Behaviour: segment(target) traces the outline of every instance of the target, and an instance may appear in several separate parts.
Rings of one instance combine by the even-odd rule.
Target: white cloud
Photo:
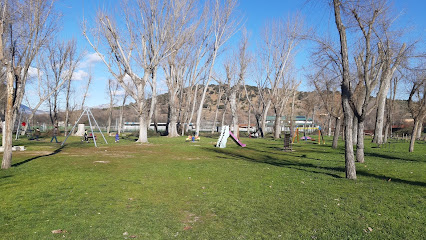
[[[80,65],[80,67],[88,67],[93,65],[97,63],[102,61],[101,57],[96,53],[88,53],[83,59],[83,60]]]
[[[72,80],[79,81],[81,81],[87,78],[88,78],[89,74],[83,70],[79,69],[81,70],[78,70],[73,73]]]
[[[125,94],[125,90],[118,90],[116,93],[117,96],[124,96]]]
[[[127,85],[131,84],[132,82],[133,84],[131,77],[127,74],[126,74],[123,79],[124,83]]]
[[[29,67],[28,72],[28,77],[31,78],[36,78],[38,75],[38,69],[33,67]],[[41,70],[40,73],[41,77],[43,74],[43,73]]]

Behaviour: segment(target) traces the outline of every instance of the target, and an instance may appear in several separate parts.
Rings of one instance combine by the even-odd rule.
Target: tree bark
[[[281,130],[281,115],[277,113],[275,117],[274,128],[274,139],[276,140],[280,138]]]
[[[420,139],[422,135],[423,129],[423,125],[424,117],[419,121],[419,125],[417,133],[417,139]]]
[[[340,10],[341,4],[340,0],[333,0],[334,9],[336,25],[339,32],[341,48],[342,73],[343,73],[341,86],[342,106],[344,115],[345,147],[345,168],[346,178],[351,179],[356,179],[356,171],[353,151],[352,132],[353,113],[350,104],[351,95],[350,84],[349,64],[348,55],[348,51],[345,26],[343,24],[341,19]]]
[[[413,152],[414,150],[414,146],[416,138],[417,130],[419,126],[419,122],[418,118],[414,118],[414,125],[411,136],[409,148],[409,152]]]
[[[364,161],[364,121],[359,121],[357,130],[358,130],[357,136],[356,153],[356,158],[357,162],[364,163],[365,159]]]
[[[234,135],[236,135],[238,139],[239,137],[239,124],[237,108],[237,98],[236,93],[237,95],[236,89],[231,89],[231,93],[229,99],[231,114],[231,123]]]
[[[374,136],[373,142],[379,144],[383,144],[383,131],[385,111],[386,101],[386,97],[387,97],[393,75],[396,69],[399,65],[402,60],[403,54],[407,45],[404,43],[401,48],[392,65],[392,51],[389,47],[388,49],[378,48],[382,51],[386,51],[386,54],[383,54],[384,58],[381,60],[385,63],[384,69],[382,73],[380,86],[377,98],[377,105],[376,120]]]
[[[383,143],[387,143],[388,138],[389,134],[390,124],[388,120],[385,125],[384,132]]]
[[[68,81],[68,82],[66,90],[66,99],[65,116],[65,129],[64,136],[67,136],[68,134],[68,127],[70,116],[70,101],[71,83],[71,77]]]
[[[266,120],[269,109],[271,105],[271,101],[269,100],[268,100],[262,112],[261,120],[262,136],[263,139],[264,135],[265,133],[266,135]]]
[[[169,100],[168,127],[168,137],[175,137],[179,136],[177,130],[177,118],[178,120],[176,104],[177,101],[176,94],[175,90],[171,89],[173,90],[169,90]]]
[[[185,131],[186,133],[189,129],[190,124],[192,121],[194,114],[197,102],[198,90],[198,83],[197,85],[196,83],[195,88],[193,95],[194,97],[193,99],[191,108],[191,112],[189,116],[188,121],[185,127]],[[188,98],[192,97],[189,94]]]
[[[140,82],[143,82],[136,87],[138,88],[137,93],[138,96],[137,101],[138,106],[139,122],[139,137],[137,141],[137,142],[144,143],[148,143],[148,134],[147,136],[148,130],[148,121],[149,115],[146,108],[147,102],[145,98],[145,86],[143,83],[146,83],[148,78],[150,74],[148,71],[145,71],[143,77],[144,79]]]
[[[290,134],[292,138],[294,135],[294,128],[293,124],[294,126],[293,120],[294,116],[295,100],[297,91],[293,91],[292,102],[291,106],[290,119]]]
[[[338,145],[338,141],[340,133],[340,130],[342,122],[342,118],[338,117],[336,117],[335,120],[336,120],[335,123],[335,129],[333,138],[332,147],[333,149],[337,149]]]
[[[353,129],[352,134],[353,138],[352,142],[353,140],[353,145],[356,145],[357,144],[358,136],[357,138],[358,130],[358,125],[359,119],[355,116],[354,115],[353,120],[352,127],[353,125],[352,131]]]
[[[13,86],[14,80],[14,76],[12,73],[11,67],[8,67],[7,76],[7,98],[5,116],[5,129],[3,139],[4,137],[4,143],[3,148],[4,146],[3,158],[1,168],[3,169],[7,169],[11,167],[12,157],[12,142],[13,136],[12,136],[14,121],[13,123],[14,107],[13,109],[14,90]]]

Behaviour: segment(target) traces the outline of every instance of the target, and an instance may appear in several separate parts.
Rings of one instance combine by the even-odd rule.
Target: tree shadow
[[[334,177],[335,178],[344,178],[334,173],[330,173],[329,171],[336,172],[345,173],[345,167],[332,167],[320,166],[309,163],[298,162],[284,159],[279,159],[273,156],[268,156],[263,154],[258,157],[254,155],[247,156],[239,153],[235,151],[231,152],[225,151],[224,149],[214,148],[205,148],[206,150],[220,154],[224,154],[230,156],[234,158],[252,162],[269,164],[270,165],[281,167],[285,167],[313,173],[322,174]],[[375,178],[380,180],[384,180],[388,181],[390,178],[390,181],[400,183],[424,187],[426,187],[426,183],[419,181],[412,181],[393,177],[384,175],[370,173],[363,170],[357,170],[357,175]],[[292,156],[294,157],[300,157],[317,161],[321,161],[321,159],[307,157],[306,153],[298,156]],[[269,152],[257,149],[254,151],[270,154]]]
[[[386,154],[380,153],[365,153],[365,156],[377,157],[380,158],[396,160],[404,161],[417,162],[424,162],[424,161],[412,159],[404,158],[397,157]]]
[[[262,155],[257,158],[253,155],[249,156],[244,155],[237,152],[228,152],[222,149],[218,148],[204,148],[207,150],[213,152],[230,156],[234,158],[252,162],[269,164],[274,166],[283,167],[299,170],[307,172],[327,175],[336,178],[343,178],[336,174],[328,172],[326,171],[340,171],[338,172],[344,171],[344,167],[343,170],[339,167],[335,168],[331,167],[320,167],[313,164],[298,162],[282,159],[277,158],[272,156]],[[270,154],[272,153],[266,151],[262,151],[258,149],[255,151]],[[228,157],[217,156],[223,158],[230,158]],[[306,169],[310,167],[312,169]],[[325,171],[319,171],[323,169]]]
[[[26,163],[30,162],[39,158],[51,156],[55,155],[60,152],[61,152],[64,147],[65,146],[62,146],[60,147],[53,152],[49,154],[33,157],[29,159],[13,164],[12,167],[17,167]]]

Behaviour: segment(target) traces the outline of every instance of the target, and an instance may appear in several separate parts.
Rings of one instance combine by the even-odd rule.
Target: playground
[[[185,141],[186,137],[173,138],[151,137],[148,144],[137,144],[134,136],[122,136],[116,144],[113,136],[106,136],[107,145],[99,135],[98,148],[92,143],[81,142],[81,137],[70,136],[64,145],[50,143],[48,138],[40,141],[19,140],[19,145],[24,145],[27,151],[13,152],[13,167],[6,171],[0,171],[0,233],[3,239],[231,239],[424,239],[426,180],[426,144],[422,142],[416,143],[416,152],[408,154],[408,142],[397,142],[389,147],[379,148],[366,140],[366,163],[357,164],[358,181],[345,180],[343,142],[339,142],[338,150],[330,148],[331,139],[325,137],[325,144],[314,144],[308,141],[300,141],[292,146],[293,152],[283,152],[283,140],[240,138],[246,146],[242,147],[229,139],[226,148],[214,147],[219,136],[210,136],[201,136],[201,140],[194,143]],[[66,137],[58,135],[58,140],[63,142]]]

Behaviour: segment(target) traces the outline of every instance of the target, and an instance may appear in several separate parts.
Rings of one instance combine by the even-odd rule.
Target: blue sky
[[[81,85],[84,85],[90,65],[93,73],[93,82],[89,90],[90,94],[86,105],[91,107],[100,105],[108,102],[106,91],[106,87],[107,81],[110,76],[102,62],[99,62],[93,50],[87,43],[82,34],[80,25],[84,15],[87,21],[93,20],[94,15],[99,8],[111,11],[119,11],[120,7],[118,1],[110,0],[60,0],[56,3],[58,10],[62,11],[63,17],[61,25],[62,27],[59,37],[65,40],[72,38],[76,38],[79,50],[85,53],[82,63],[77,71],[74,87],[76,91],[76,95],[81,94]],[[328,7],[319,1],[315,0],[308,1],[304,0],[240,0],[238,10],[246,20],[245,25],[247,29],[251,34],[251,44],[254,48],[265,22],[279,17],[284,18],[299,11],[304,16],[306,25],[313,29],[335,29],[332,13]],[[426,1],[420,0],[399,0],[394,2],[394,12],[403,13],[399,20],[401,26],[413,26],[416,30],[419,36],[425,36],[426,30]],[[309,43],[303,43],[300,48],[296,61],[296,66],[298,69],[297,77],[303,80],[304,73],[303,68],[309,68]],[[303,83],[299,90],[309,90],[309,86]]]

